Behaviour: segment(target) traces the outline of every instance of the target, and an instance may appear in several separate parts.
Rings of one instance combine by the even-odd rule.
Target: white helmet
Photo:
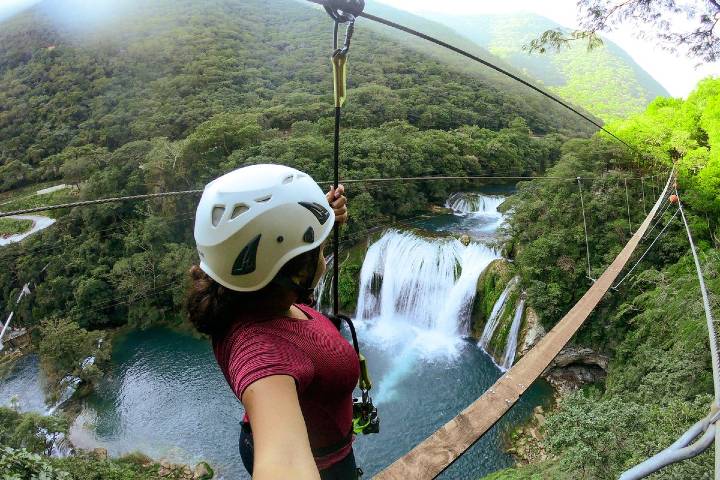
[[[194,234],[200,258],[200,268],[218,283],[234,291],[247,292],[260,290],[271,282],[282,267],[292,258],[319,247],[332,231],[335,217],[323,191],[309,175],[292,168],[280,165],[255,165],[238,169],[215,180],[206,186],[197,209]]]

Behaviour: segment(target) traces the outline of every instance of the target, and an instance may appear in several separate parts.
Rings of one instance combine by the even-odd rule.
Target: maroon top
[[[294,378],[297,387],[299,402],[307,427],[311,449],[321,449],[336,445],[347,437],[352,427],[352,394],[359,377],[359,361],[354,349],[328,318],[308,306],[295,305],[310,317],[307,321],[284,316],[261,322],[239,321],[221,338],[213,338],[213,349],[219,365],[228,383],[240,400],[246,388],[257,380],[274,375],[287,375]],[[321,458],[315,458],[318,469],[325,469],[343,459],[351,451],[351,443],[339,451]]]

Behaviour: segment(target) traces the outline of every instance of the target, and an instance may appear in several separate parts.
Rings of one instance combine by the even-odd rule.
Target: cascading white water
[[[319,282],[315,289],[314,293],[316,300],[316,310],[321,311],[323,310],[324,302],[326,295],[326,290],[328,286],[332,285],[333,271],[334,255],[331,254],[330,256],[326,257],[326,273],[321,277]]]
[[[57,402],[47,412],[48,415],[52,415],[55,411],[72,397],[76,391],[81,381],[79,377],[68,375],[63,378],[60,382],[60,386],[64,386],[65,387]]]
[[[360,275],[360,289],[356,316],[358,321],[372,326],[372,334],[385,343],[397,341],[407,342],[410,335],[426,337],[425,353],[436,351],[451,352],[447,347],[454,344],[464,332],[461,328],[468,321],[479,275],[498,255],[496,251],[482,244],[470,243],[467,247],[455,239],[428,239],[410,233],[391,230],[369,247]]]
[[[69,456],[73,453],[73,449],[69,440],[63,432],[52,432],[42,427],[35,433],[38,437],[45,440],[46,445],[50,445],[47,452],[51,457],[58,458],[65,458]]]
[[[408,232],[390,230],[368,249],[360,276],[360,289],[356,317],[356,322],[364,340],[388,350],[400,347],[396,354],[389,374],[379,382],[377,402],[387,401],[394,396],[396,387],[403,377],[410,373],[420,358],[432,360],[453,358],[457,353],[469,321],[479,276],[491,262],[499,257],[495,250],[477,243],[463,244],[454,238],[427,239]]]
[[[47,412],[48,415],[52,415],[55,411],[73,396],[82,381],[79,377],[72,375],[67,375],[60,380],[60,385],[65,387],[60,397],[54,406],[51,407]],[[84,370],[95,364],[96,358],[94,355],[85,358],[80,363],[81,370]],[[101,337],[98,342],[98,347],[102,344],[103,340]]]
[[[518,303],[514,316],[510,331],[508,336],[501,368],[505,370],[509,369],[514,363],[519,333],[525,307],[525,299],[521,298]]]
[[[494,305],[489,318],[488,319],[485,326],[478,345],[486,351],[491,340],[497,328],[505,310],[508,297],[519,281],[519,277],[514,277],[508,284]]]
[[[458,192],[451,195],[447,200],[445,206],[453,210],[456,215],[481,214],[501,217],[503,215],[498,212],[499,207],[506,198],[502,196],[473,193]]]

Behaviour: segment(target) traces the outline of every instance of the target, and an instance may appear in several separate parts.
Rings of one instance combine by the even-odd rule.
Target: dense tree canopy
[[[80,23],[52,21],[58,2],[44,2],[2,24],[0,40],[0,188],[8,189],[58,174],[56,154],[78,155],[66,148],[102,148],[113,151],[129,142],[164,137],[174,141],[188,137],[198,126],[217,114],[259,114],[263,128],[289,129],[295,121],[316,121],[329,116],[331,103],[328,20],[322,13],[290,0],[244,1],[214,0],[207,2],[156,0],[149,2],[126,0],[118,4],[127,7],[114,13],[113,22],[95,27]],[[496,77],[457,73],[440,62],[366,28],[358,27],[351,62],[351,106],[347,120],[351,127],[377,126],[392,120],[405,120],[423,129],[452,129],[467,124],[497,130],[508,126],[515,117],[523,117],[535,134],[558,131],[575,134],[593,131],[559,107],[524,89],[497,84]],[[86,156],[65,168],[69,172],[94,165]]]
[[[707,329],[697,278],[683,224],[670,222],[675,210],[669,208],[639,250],[644,251],[667,224],[668,229],[621,288],[607,296],[576,337],[577,342],[608,354],[611,360],[607,381],[565,398],[545,424],[542,445],[550,455],[548,462],[497,473],[492,480],[514,480],[535,478],[582,479],[611,479],[674,442],[686,429],[707,414],[713,388]],[[663,185],[666,175],[640,183],[638,177],[676,166],[679,176],[679,190],[692,231],[701,252],[701,260],[713,307],[717,307],[719,257],[718,224],[720,201],[720,178],[718,168],[718,107],[720,79],[706,79],[686,100],[658,99],[642,114],[609,126],[648,156],[634,157],[599,135],[591,140],[570,140],[563,147],[561,159],[549,172],[560,177],[576,172],[583,178],[593,278],[606,269],[631,234],[626,207],[624,184],[628,180],[632,222],[637,225]],[[509,230],[519,271],[527,287],[528,303],[539,312],[545,325],[552,327],[591,284],[586,277],[584,237],[578,187],[575,182],[534,181],[523,184],[512,204],[515,208]],[[657,478],[701,478],[713,468],[711,452],[661,471]]]

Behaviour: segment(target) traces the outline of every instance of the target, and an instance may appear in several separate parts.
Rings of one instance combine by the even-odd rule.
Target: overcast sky
[[[533,12],[547,17],[562,25],[572,28],[577,28],[575,0],[446,0],[377,0],[389,5],[431,18],[433,13],[437,12],[466,15],[471,14]],[[654,46],[651,41],[639,40],[632,35],[632,27],[627,27],[606,35],[621,46],[646,70],[665,87],[672,95],[684,97],[692,91],[698,80],[710,75],[720,76],[720,64],[706,65],[698,69],[694,68],[696,61],[685,58],[679,58]],[[31,4],[40,0],[0,0],[0,20]]]
[[[678,57],[658,48],[650,41],[637,39],[632,34],[632,28],[622,28],[605,36],[619,45],[629,53],[639,65],[647,71],[674,96],[684,97],[692,91],[699,80],[710,75],[720,76],[720,64],[706,65],[698,69],[695,68],[696,61]],[[433,13],[437,12],[464,15],[477,14],[531,12],[547,17],[566,27],[577,28],[576,7],[576,0],[516,0],[508,1],[484,0],[377,0],[385,4],[431,18]],[[682,16],[678,21],[685,21]]]

